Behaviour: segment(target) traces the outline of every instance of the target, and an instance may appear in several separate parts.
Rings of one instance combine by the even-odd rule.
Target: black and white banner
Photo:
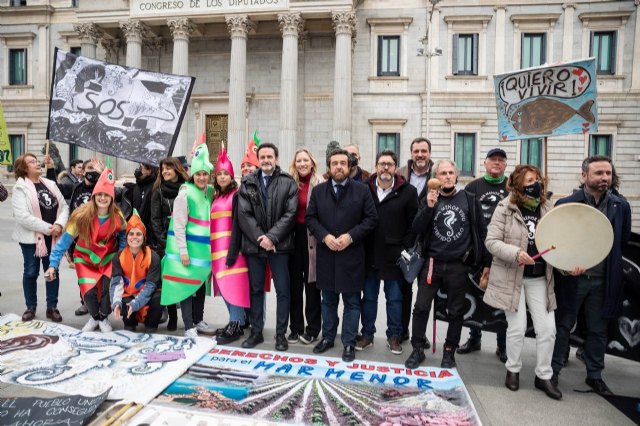
[[[47,139],[76,144],[83,148],[134,161],[157,166],[159,161],[172,153],[195,81],[194,77],[157,73],[110,63],[75,55],[56,49],[51,94]]]

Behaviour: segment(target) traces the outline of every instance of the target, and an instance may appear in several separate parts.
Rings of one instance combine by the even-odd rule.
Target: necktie
[[[336,195],[338,199],[340,199],[342,194],[344,190],[344,186],[339,184],[338,184],[334,186],[336,194]]]

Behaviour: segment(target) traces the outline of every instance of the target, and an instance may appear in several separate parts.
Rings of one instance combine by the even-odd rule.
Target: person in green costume
[[[210,208],[213,196],[213,187],[209,184],[210,173],[214,166],[209,162],[209,153],[206,144],[202,143],[196,147],[190,170],[191,174],[189,181],[182,186],[174,202],[174,208],[167,235],[166,253],[162,261],[162,284],[161,305],[180,303],[182,317],[185,327],[185,337],[197,338],[197,325],[203,323],[205,293],[211,296]]]

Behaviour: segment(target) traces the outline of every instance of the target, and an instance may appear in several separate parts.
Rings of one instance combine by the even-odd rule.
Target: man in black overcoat
[[[334,150],[327,158],[330,180],[316,186],[312,191],[306,215],[306,224],[318,242],[316,258],[317,276],[316,288],[321,289],[322,339],[314,349],[314,353],[322,353],[333,347],[338,325],[338,302],[341,293],[344,306],[341,338],[344,348],[342,360],[349,363],[355,359],[355,346],[360,314],[360,297],[365,277],[365,251],[364,242],[365,236],[375,228],[378,218],[374,201],[367,186],[355,183],[348,178],[349,170],[348,152],[343,150]]]

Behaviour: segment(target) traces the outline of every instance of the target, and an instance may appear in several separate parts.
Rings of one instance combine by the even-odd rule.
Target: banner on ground
[[[76,144],[81,147],[137,162],[157,166],[160,160],[171,155],[184,117],[195,79],[191,77],[147,71],[74,55],[55,48],[47,139]]]
[[[85,420],[91,416],[107,397],[109,389],[101,394],[94,397],[87,397],[80,395],[73,395],[50,398],[29,397],[11,398],[0,398],[0,424],[7,426],[20,426],[53,425],[82,426]]]
[[[3,107],[0,101],[0,165],[13,165],[13,159],[8,133],[6,122],[4,115]]]
[[[559,64],[536,67],[500,75],[494,77],[499,133],[499,139],[503,141],[596,132],[598,128],[596,73],[595,66],[595,57]]]
[[[400,365],[360,360],[347,363],[338,358],[254,350],[237,350],[231,347],[217,346],[190,368],[187,373],[168,387],[150,406],[166,406],[204,410],[222,416],[245,416],[254,422],[258,420],[285,422],[299,424],[391,424],[410,424],[420,418],[420,424],[458,424],[479,425],[480,421],[463,383],[456,370],[424,366],[413,370]]]
[[[109,333],[83,332],[68,326],[40,320],[24,322],[14,313],[0,317],[0,381],[17,385],[30,386],[67,394],[99,395],[110,387],[108,399],[147,404],[167,386],[182,375],[189,367],[215,346],[215,340],[202,338],[192,339],[167,335],[114,331]],[[154,354],[156,359],[165,353],[184,352],[184,358],[171,361],[150,360],[147,354]]]

